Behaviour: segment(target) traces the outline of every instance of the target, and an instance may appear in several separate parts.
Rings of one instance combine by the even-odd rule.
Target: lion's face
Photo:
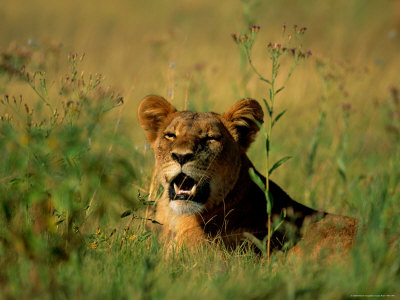
[[[156,165],[160,182],[168,192],[171,208],[178,213],[196,213],[202,211],[207,204],[209,206],[223,200],[236,181],[240,166],[240,150],[220,119],[215,114],[207,113],[179,112],[164,129],[154,143],[153,147],[156,158]]]
[[[241,157],[251,143],[258,128],[254,120],[262,123],[263,114],[260,105],[254,100],[249,99],[241,101],[223,115],[212,113],[179,112],[163,98],[156,96],[148,96],[142,102],[139,108],[139,120],[154,151],[158,178],[164,189],[164,194],[169,200],[169,207],[178,214],[193,214],[208,210],[222,202],[235,185],[239,174]]]

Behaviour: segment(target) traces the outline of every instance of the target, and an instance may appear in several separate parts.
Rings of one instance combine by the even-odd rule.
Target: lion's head
[[[164,189],[164,195],[169,198],[169,207],[178,214],[194,214],[199,213],[221,203],[236,184],[241,166],[241,155],[245,153],[259,129],[257,122],[263,123],[263,110],[256,100],[248,99],[241,100],[224,114],[178,111],[163,97],[150,95],[143,99],[138,110],[139,121],[154,152],[158,178]]]

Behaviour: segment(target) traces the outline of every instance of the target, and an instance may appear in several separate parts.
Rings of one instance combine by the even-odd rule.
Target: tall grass
[[[7,294],[12,286],[9,281],[14,279],[13,270],[8,267],[15,265],[17,269],[26,265],[20,261],[27,260],[36,274],[32,275],[17,272],[18,276],[40,276],[40,272],[51,272],[45,276],[52,276],[53,269],[64,261],[80,260],[88,247],[97,248],[100,241],[104,244],[109,244],[109,237],[114,234],[115,230],[105,236],[100,229],[94,234],[95,226],[101,227],[109,222],[110,217],[119,213],[124,206],[134,210],[140,205],[137,196],[137,189],[132,186],[132,182],[138,175],[134,162],[141,157],[127,139],[118,135],[119,114],[113,120],[105,121],[107,112],[122,105],[124,99],[111,89],[105,87],[101,75],[86,75],[79,70],[79,63],[84,57],[73,54],[68,55],[69,71],[58,79],[48,78],[45,67],[36,64],[34,53],[17,49],[10,53],[2,53],[1,69],[3,82],[10,85],[15,81],[28,86],[33,92],[29,101],[25,101],[25,96],[4,94],[1,100],[3,114],[0,125],[0,147],[3,157],[0,164],[0,198],[1,276],[6,287],[2,290]]]
[[[272,164],[270,157],[272,130],[274,126],[286,112],[286,109],[276,114],[274,108],[276,96],[284,89],[286,84],[299,62],[305,59],[311,55],[311,51],[303,52],[298,40],[305,34],[306,27],[299,28],[295,24],[292,31],[286,37],[286,23],[282,28],[282,36],[284,39],[284,44],[270,42],[267,47],[268,58],[271,62],[271,68],[270,77],[267,78],[259,72],[257,68],[252,61],[251,52],[256,33],[260,30],[260,26],[254,25],[250,26],[250,35],[244,34],[239,35],[234,34],[233,38],[236,43],[241,46],[241,50],[245,53],[248,63],[252,71],[257,75],[258,79],[267,86],[266,92],[267,96],[263,100],[265,108],[268,113],[265,128],[261,123],[257,123],[264,135],[265,141],[265,159],[266,163],[265,176],[266,182],[264,184],[262,179],[257,175],[253,169],[250,170],[251,177],[264,192],[266,200],[266,208],[268,216],[267,227],[267,235],[264,241],[258,241],[252,236],[251,238],[267,257],[268,261],[270,261],[271,238],[273,233],[280,227],[285,217],[286,211],[284,210],[279,223],[273,226],[271,221],[272,217],[272,209],[274,202],[273,196],[270,192],[270,177],[274,171],[292,157],[286,156]],[[289,52],[293,61],[282,86],[278,87],[276,82],[280,69],[282,61]]]

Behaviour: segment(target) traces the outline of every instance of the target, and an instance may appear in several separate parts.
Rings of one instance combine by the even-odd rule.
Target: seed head
[[[255,33],[256,33],[260,30],[260,26],[256,25],[252,25],[251,27],[250,25],[250,32]]]
[[[232,39],[233,37],[234,42],[238,43],[236,42],[238,42],[238,38],[237,34],[231,34]]]
[[[235,43],[240,44],[244,44],[250,40],[248,35],[247,34],[241,35],[243,34],[233,34],[231,35]]]
[[[390,87],[390,92],[394,103],[397,105],[400,103],[399,96],[399,90],[395,87],[391,86],[393,87]]]
[[[271,43],[271,41],[268,45],[268,49],[269,48],[272,50],[280,50],[281,48],[281,44],[277,43]]]
[[[243,34],[245,35],[241,35],[240,38],[240,43],[245,44],[249,39],[247,35],[248,34]]]
[[[344,112],[348,112],[349,111],[352,109],[352,105],[349,103],[341,103],[341,107]]]

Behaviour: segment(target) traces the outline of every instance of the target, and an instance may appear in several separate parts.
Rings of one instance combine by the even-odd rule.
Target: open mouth
[[[205,203],[209,196],[210,190],[209,183],[200,181],[198,182],[183,173],[178,174],[170,184],[169,189],[169,196],[171,201],[178,200],[185,200],[192,201],[200,203]]]

